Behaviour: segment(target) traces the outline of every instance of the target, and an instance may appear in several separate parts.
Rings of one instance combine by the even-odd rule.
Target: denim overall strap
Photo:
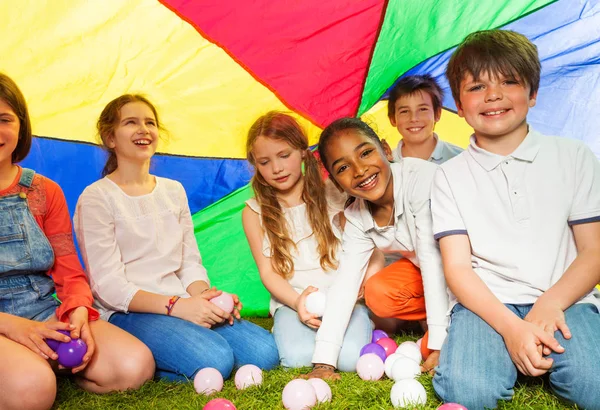
[[[25,188],[30,188],[32,184],[34,176],[35,176],[35,171],[32,170],[27,168],[22,168],[22,173],[19,181],[18,184]]]

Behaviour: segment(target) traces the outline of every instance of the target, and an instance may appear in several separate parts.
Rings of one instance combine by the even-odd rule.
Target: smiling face
[[[338,132],[330,138],[325,149],[327,161],[326,166],[335,182],[348,194],[378,204],[387,197],[392,187],[391,180],[391,171],[390,164],[378,143],[358,130],[354,129],[349,129]]]
[[[440,119],[441,111],[435,112],[431,95],[421,90],[419,90],[411,94],[402,96],[396,100],[394,116],[389,118],[392,126],[396,127],[402,136],[405,143],[410,144],[421,144],[429,139],[433,138],[433,132],[435,124]]]
[[[303,155],[301,150],[294,148],[284,140],[262,136],[258,136],[253,144],[252,153],[257,171],[270,186],[281,193],[289,192],[296,188],[299,183],[302,183],[302,167]]]
[[[12,108],[2,99],[0,99],[0,165],[3,167],[12,164],[12,156],[18,144],[20,127],[20,121]]]
[[[504,138],[520,137],[524,138],[527,133],[527,125],[526,118],[529,108],[535,106],[536,93],[531,94],[529,86],[519,79],[505,77],[500,74],[490,77],[488,73],[482,73],[481,78],[475,80],[471,74],[467,74],[463,79],[460,85],[459,95],[460,99],[457,103],[459,117],[464,117],[468,124],[474,129],[476,137],[491,140],[498,140]]]
[[[156,151],[159,137],[159,133],[156,119],[152,110],[149,106],[142,102],[136,101],[124,105],[120,111],[120,118],[118,123],[115,127],[112,135],[107,138],[106,144],[109,148],[114,149],[119,161],[125,160],[135,162],[144,162],[149,160],[153,156]]]

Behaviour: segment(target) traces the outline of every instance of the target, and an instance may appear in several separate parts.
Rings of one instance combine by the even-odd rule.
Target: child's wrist
[[[313,370],[320,370],[318,369],[324,370],[328,370],[333,372],[337,369],[334,366],[322,363],[315,363],[313,366]]]
[[[167,301],[169,302],[165,305],[166,313],[167,316],[173,316],[173,310],[176,304],[181,298],[178,296],[173,296]]]

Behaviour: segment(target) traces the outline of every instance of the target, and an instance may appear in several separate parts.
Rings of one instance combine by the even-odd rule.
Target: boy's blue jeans
[[[208,329],[187,321],[172,316],[144,313],[115,313],[110,317],[109,322],[132,334],[148,346],[154,356],[156,364],[156,376],[174,381],[182,381],[193,379],[198,370],[207,367],[215,368],[227,379],[234,368],[247,364],[253,364],[265,370],[270,370],[278,365],[278,355],[275,343],[270,332],[246,320],[235,321],[233,327],[227,323]]]
[[[286,306],[281,306],[274,312],[274,319],[273,334],[278,347],[282,366],[292,368],[312,366],[312,358],[315,346],[316,331],[302,323],[298,317],[297,312]],[[354,372],[362,347],[366,344],[371,342],[372,334],[372,324],[368,314],[368,310],[363,304],[357,304],[354,309],[347,328],[338,360],[337,367],[340,371],[349,372]]]
[[[511,400],[517,376],[517,370],[511,359],[501,336],[478,316],[458,303],[452,310],[448,336],[441,350],[440,361],[433,381],[434,389],[444,402],[453,402],[462,404],[470,410],[489,408],[496,408],[498,400]],[[553,353],[549,356],[554,360],[549,376],[551,388],[558,396],[585,409],[600,409],[600,314],[597,307],[591,304],[578,304],[572,306],[565,311],[566,322],[572,332],[572,339],[565,340],[560,331],[555,332],[555,337],[566,350],[561,354]],[[506,304],[508,308],[522,319],[528,314],[533,305],[516,305]]]

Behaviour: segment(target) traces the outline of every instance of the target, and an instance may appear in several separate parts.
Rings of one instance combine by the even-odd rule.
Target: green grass
[[[163,381],[154,381],[146,383],[140,390],[106,395],[96,395],[87,393],[80,389],[69,378],[60,378],[58,396],[53,409],[69,410],[92,409],[201,409],[210,399],[218,397],[226,398],[234,403],[238,410],[254,409],[258,410],[271,409],[284,409],[281,403],[281,394],[285,385],[300,374],[308,372],[310,368],[290,370],[279,368],[272,371],[263,372],[263,384],[238,392],[231,378],[226,381],[222,392],[208,397],[196,394],[192,383],[170,383]],[[318,410],[333,409],[347,410],[372,409],[392,409],[389,396],[393,381],[385,379],[375,382],[362,381],[355,373],[343,373],[341,381],[329,382],[332,389],[333,399],[331,403],[326,403],[313,407]],[[549,390],[541,378],[519,380],[513,401],[501,404],[500,409],[573,409],[559,401]],[[422,375],[418,380],[424,385],[428,395],[427,406],[415,407],[419,409],[436,409],[441,403],[434,394],[431,376]],[[272,324],[271,319],[251,319],[268,330]],[[416,335],[397,336],[397,341],[416,340]]]

